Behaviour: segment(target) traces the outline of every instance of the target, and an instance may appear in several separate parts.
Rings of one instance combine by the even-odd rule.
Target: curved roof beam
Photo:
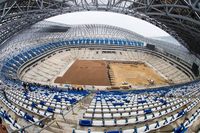
[[[89,10],[92,11],[108,11],[126,14],[132,16],[142,19],[151,23],[159,27],[167,32],[171,35],[175,37],[180,43],[188,48],[192,51],[196,53],[200,54],[200,50],[199,50],[194,47],[199,47],[200,37],[200,0],[14,0],[5,0],[0,3],[0,43],[1,43],[17,32],[37,22],[50,17],[53,16],[70,12],[85,11]],[[188,37],[185,36],[188,35]]]

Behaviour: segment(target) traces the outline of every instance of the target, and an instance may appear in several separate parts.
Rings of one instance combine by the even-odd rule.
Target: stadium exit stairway
[[[74,128],[78,128],[79,126],[77,122],[77,120],[83,117],[83,114],[90,104],[92,100],[95,95],[95,93],[91,93],[91,94],[87,96],[79,102],[73,107],[73,110],[71,107],[70,111],[65,114],[64,113],[64,118],[60,115],[55,115],[55,119],[56,118],[53,122],[51,122],[42,129],[40,133],[72,133],[73,129]]]

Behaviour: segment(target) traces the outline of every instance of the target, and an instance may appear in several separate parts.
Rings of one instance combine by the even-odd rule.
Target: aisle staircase
[[[56,118],[55,120],[51,122],[38,132],[43,133],[72,133],[73,129],[76,128],[80,128],[77,120],[82,118],[85,111],[90,104],[95,94],[92,93],[86,97],[78,103],[65,114],[63,116],[59,115],[56,115],[55,118]]]
[[[116,85],[114,73],[112,69],[110,68],[110,64],[108,64],[109,68],[110,69],[106,69],[108,70],[108,75],[110,82],[111,86],[115,86]]]

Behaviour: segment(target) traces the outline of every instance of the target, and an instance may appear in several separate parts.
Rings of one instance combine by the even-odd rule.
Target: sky
[[[85,12],[81,12],[69,13],[61,15],[59,15],[48,19],[46,20],[56,22],[73,25],[86,24],[105,24],[119,27],[130,30],[146,37],[155,37],[170,36],[169,34],[157,27],[143,20],[141,20],[137,18],[126,15],[121,14],[117,13],[104,12],[94,11],[89,11]],[[172,38],[168,40],[171,41],[169,42],[174,41],[175,44],[177,44],[176,40],[173,39],[175,38]]]

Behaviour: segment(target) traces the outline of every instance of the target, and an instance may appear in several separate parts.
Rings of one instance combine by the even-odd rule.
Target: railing
[[[42,132],[44,130],[49,127],[54,123],[57,123],[55,124],[59,127],[58,128],[62,129],[61,128],[56,120],[55,120],[51,122],[46,125],[44,126],[46,127],[44,127],[38,131],[38,133]]]
[[[71,112],[74,113],[74,109],[78,107],[80,105],[78,103],[79,103],[87,98],[88,97],[91,95],[93,95],[93,93],[89,94],[88,96],[86,96],[82,99],[81,100],[81,101],[80,101],[76,104],[73,106],[72,104],[71,107],[66,113],[61,112],[63,113],[59,114],[62,116],[64,121],[66,122],[67,120],[66,121],[65,116]],[[59,127],[58,128],[62,129],[61,128],[56,120],[53,121],[48,124],[44,126],[46,127],[44,127],[38,131],[38,133],[42,132],[42,131],[50,126],[54,123],[57,123],[55,124]]]
[[[49,116],[43,118],[38,121],[35,122],[26,126],[12,132],[12,133],[23,132],[27,132],[25,130],[30,127],[32,127],[32,126],[37,124],[49,118],[50,119],[52,120],[53,119],[53,115],[49,115]]]
[[[86,96],[82,99],[80,100],[82,101],[80,101],[73,106],[72,104],[71,107],[66,113],[63,113],[61,114],[65,122],[66,122],[65,116],[71,112],[74,113],[74,109],[79,106],[79,103],[83,101],[91,95],[95,95],[91,92],[90,94]]]

